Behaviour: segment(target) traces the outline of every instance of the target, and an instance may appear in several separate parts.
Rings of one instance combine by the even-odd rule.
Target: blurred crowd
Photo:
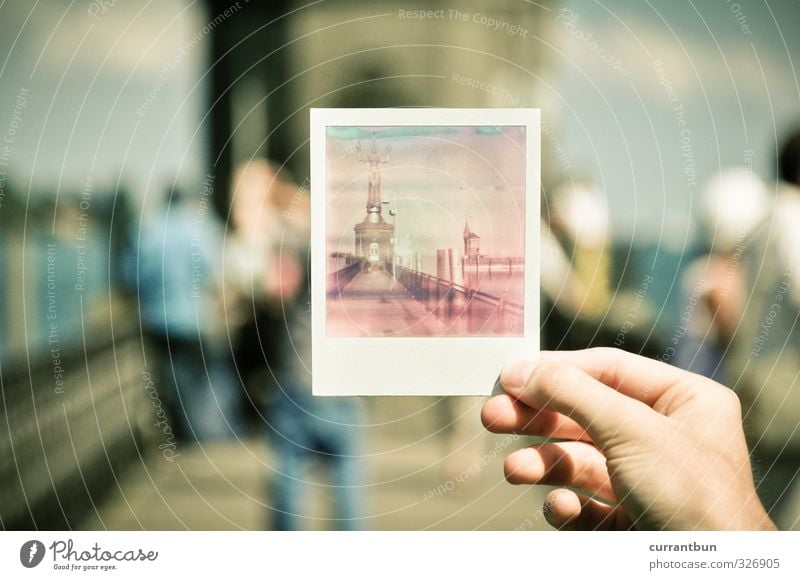
[[[212,184],[206,184],[201,195],[185,196],[175,187],[169,188],[162,204],[131,231],[124,255],[125,280],[138,302],[144,331],[156,347],[159,382],[180,440],[205,442],[248,435],[252,425],[258,424],[277,458],[270,478],[271,528],[282,530],[301,529],[307,509],[306,483],[316,459],[325,462],[330,470],[331,494],[339,511],[333,516],[339,529],[358,529],[360,517],[359,487],[362,483],[357,430],[360,419],[359,402],[346,398],[324,399],[311,397],[310,354],[311,347],[308,268],[310,219],[308,192],[296,185],[287,170],[267,160],[253,160],[238,167],[232,180],[231,219],[227,228],[217,218],[207,199]]]
[[[547,348],[577,348],[602,344],[648,355],[714,379],[735,390],[743,402],[743,417],[749,440],[759,494],[772,517],[783,527],[796,526],[800,515],[800,430],[798,426],[800,359],[800,278],[800,228],[800,132],[788,137],[777,155],[775,180],[764,181],[748,167],[727,167],[710,180],[696,203],[698,231],[696,249],[684,258],[685,266],[674,281],[680,290],[679,315],[662,318],[665,306],[648,297],[648,290],[658,283],[659,272],[645,269],[638,283],[610,288],[612,264],[610,232],[602,193],[585,184],[570,182],[556,189],[542,236],[542,294],[547,307],[542,336]]]
[[[442,8],[488,15],[520,34],[504,34],[469,18],[410,19],[406,5],[351,2],[236,2],[181,0],[146,4],[107,2],[102,12],[78,3],[4,3],[0,39],[7,53],[3,66],[0,170],[0,431],[0,527],[34,527],[60,509],[62,528],[80,520],[65,507],[83,492],[82,512],[95,505],[95,489],[113,490],[120,467],[138,462],[151,450],[245,440],[264,442],[269,455],[263,466],[269,529],[299,529],[316,523],[310,497],[321,490],[331,502],[329,528],[367,528],[371,452],[379,405],[398,402],[311,396],[310,200],[307,180],[308,107],[542,107],[542,183],[540,237],[541,348],[567,350],[596,346],[618,347],[713,378],[740,395],[759,493],[778,525],[800,527],[800,328],[800,132],[783,135],[785,119],[797,116],[796,86],[789,65],[800,49],[774,25],[796,19],[797,5],[777,3],[767,14],[752,10],[744,42],[727,7],[698,6],[705,19],[667,2],[656,17],[650,4],[619,2],[614,11],[595,2],[440,2]],[[453,481],[485,456],[491,440],[479,422],[480,401],[466,397],[423,402],[436,416],[436,428],[413,441],[432,439],[442,460],[425,465]],[[739,159],[746,145],[742,166],[719,166],[719,160]],[[398,430],[417,435],[404,416]],[[741,115],[741,124],[717,120]]]
[[[567,350],[610,345],[714,378],[740,395],[759,494],[779,526],[800,528],[800,328],[800,136],[786,122],[798,118],[795,70],[800,44],[780,29],[798,18],[800,4],[784,2],[763,10],[732,12],[728,3],[701,3],[691,12],[674,3],[593,2],[438,0],[436,18],[416,19],[406,2],[238,2],[216,0],[133,2],[0,3],[0,78],[0,432],[0,528],[78,527],[105,493],[121,489],[122,469],[149,462],[154,449],[170,457],[220,442],[223,449],[247,448],[263,477],[264,528],[369,528],[368,498],[413,478],[429,489],[457,480],[488,455],[497,460],[483,475],[501,480],[500,450],[480,423],[478,398],[403,399],[312,397],[308,107],[541,107],[540,319],[542,349]],[[422,454],[434,448],[413,474],[397,449]],[[369,468],[393,463],[397,470],[374,478]],[[472,497],[455,509],[475,514]],[[406,503],[434,512],[416,496]],[[325,496],[323,510],[308,498]]]
[[[273,455],[266,494],[271,519],[263,524],[270,529],[302,529],[308,525],[311,481],[322,473],[333,507],[329,526],[339,529],[364,528],[367,467],[365,434],[371,406],[354,398],[324,398],[311,396],[309,258],[310,214],[309,193],[284,166],[265,159],[253,159],[238,166],[231,176],[229,216],[224,220],[212,206],[215,185],[209,176],[197,192],[172,183],[164,188],[162,198],[137,220],[121,201],[119,211],[130,216],[120,240],[90,243],[93,252],[104,246],[119,259],[118,280],[140,321],[149,369],[177,440],[184,443],[263,437]],[[679,270],[660,269],[614,238],[604,191],[594,183],[569,178],[544,191],[541,227],[542,346],[546,349],[571,349],[605,345],[640,353],[712,378],[735,390],[741,399],[759,494],[778,525],[796,527],[800,510],[800,434],[798,427],[800,359],[800,227],[800,133],[787,137],[776,157],[774,179],[763,179],[747,167],[728,167],[715,174],[695,201],[696,245],[682,256]],[[440,402],[443,467],[452,474],[465,467],[489,445],[479,426],[478,406],[466,399]],[[662,298],[666,294],[678,297],[673,308]],[[59,319],[60,331],[66,331],[66,314]]]
[[[309,194],[283,166],[259,158],[240,165],[233,176],[230,223],[227,227],[211,211],[204,194],[191,196],[169,187],[160,208],[131,230],[125,250],[125,281],[135,293],[144,326],[157,349],[162,387],[182,439],[204,441],[246,435],[257,425],[276,454],[269,494],[274,529],[302,529],[309,472],[324,463],[335,504],[334,528],[359,529],[363,508],[363,442],[359,430],[365,411],[353,398],[312,398],[310,385]],[[800,133],[787,140],[777,159],[778,178],[768,183],[746,168],[726,168],[709,182],[697,203],[698,243],[675,282],[680,294],[678,316],[661,316],[665,307],[648,295],[664,272],[637,270],[632,282],[615,281],[615,252],[604,195],[594,184],[567,180],[545,196],[542,225],[543,347],[560,349],[607,345],[645,354],[713,378],[735,389],[742,400],[760,493],[772,516],[790,527],[797,518],[797,472],[800,465],[800,434],[797,429],[798,389],[794,386],[800,373],[800,343],[795,329],[800,313],[800,280],[796,280],[800,253]],[[456,471],[464,432],[480,445],[480,437],[470,432],[471,408],[445,406],[442,421],[449,426],[448,469]]]
[[[118,279],[141,324],[149,369],[177,441],[203,443],[257,436],[264,439],[273,455],[266,494],[270,518],[264,525],[271,529],[302,529],[308,525],[311,481],[322,473],[333,507],[329,526],[339,529],[364,528],[367,473],[365,428],[371,413],[369,404],[353,398],[324,398],[311,396],[309,258],[310,215],[309,192],[279,163],[255,158],[238,166],[231,176],[230,215],[224,220],[212,206],[215,185],[210,176],[196,192],[172,182],[163,189],[162,198],[137,220],[121,201],[119,211],[130,215],[120,240],[89,244],[92,252],[103,246],[120,258]],[[541,227],[542,346],[546,349],[571,349],[602,345],[633,351],[708,376],[735,390],[740,397],[760,496],[778,525],[796,527],[800,510],[800,433],[798,429],[800,358],[800,227],[800,133],[787,137],[776,157],[774,179],[763,179],[746,166],[719,170],[695,201],[696,245],[682,257],[680,270],[663,270],[636,256],[638,248],[620,246],[614,239],[604,192],[594,183],[570,179],[544,190]],[[488,444],[480,429],[476,405],[466,399],[440,402],[443,466],[451,475],[469,464]],[[677,305],[670,309],[657,288],[670,286]],[[63,315],[58,322],[64,332],[68,321]]]

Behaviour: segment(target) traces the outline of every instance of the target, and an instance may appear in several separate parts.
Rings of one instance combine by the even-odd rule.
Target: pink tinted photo
[[[330,337],[523,337],[525,274],[526,135],[524,126],[327,126],[326,131],[326,335]]]

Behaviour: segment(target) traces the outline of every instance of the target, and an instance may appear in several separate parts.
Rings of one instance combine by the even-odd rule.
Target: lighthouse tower
[[[393,259],[393,248],[392,241],[394,234],[394,226],[384,220],[382,216],[381,183],[380,165],[388,163],[391,148],[387,145],[383,156],[378,153],[377,141],[373,135],[371,150],[368,154],[363,154],[360,141],[357,145],[358,160],[369,165],[368,182],[368,187],[365,219],[354,226],[355,240],[355,252],[356,256],[363,259],[366,267],[370,269],[377,268],[386,269]]]

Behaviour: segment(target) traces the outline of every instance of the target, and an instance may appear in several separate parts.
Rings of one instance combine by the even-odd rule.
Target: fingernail
[[[536,365],[535,361],[525,360],[518,360],[506,364],[501,371],[500,380],[501,385],[507,390],[517,390],[523,387]]]

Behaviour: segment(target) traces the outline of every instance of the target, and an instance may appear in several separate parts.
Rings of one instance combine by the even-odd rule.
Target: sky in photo
[[[326,152],[327,172],[327,218],[329,251],[352,252],[354,243],[353,227],[366,216],[369,164],[359,161],[356,146],[360,142],[364,155],[371,151],[374,134],[380,153],[385,156],[385,147],[390,144],[389,162],[381,165],[382,200],[391,203],[384,205],[383,218],[391,224],[388,207],[396,208],[397,254],[407,255],[419,252],[428,257],[439,248],[453,248],[458,255],[462,251],[465,220],[469,218],[470,228],[481,237],[481,254],[500,256],[522,256],[524,243],[525,180],[525,127],[520,127],[328,127]]]

